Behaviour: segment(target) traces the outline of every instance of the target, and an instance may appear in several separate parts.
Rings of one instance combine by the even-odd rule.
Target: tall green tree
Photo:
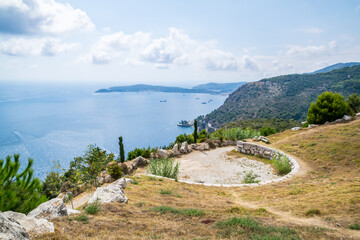
[[[119,145],[120,161],[121,163],[125,162],[125,155],[124,151],[123,138],[121,135],[119,138]]]
[[[7,156],[4,165],[4,160],[0,159],[0,211],[10,211],[21,212],[26,214],[35,208],[40,204],[48,200],[47,199],[46,196],[41,194],[42,190],[42,186],[39,179],[33,177],[33,171],[32,167],[33,163],[33,160],[29,158],[27,167],[20,173],[18,173],[20,167],[19,154],[14,154],[14,161],[12,161],[11,156]]]
[[[353,94],[349,96],[347,100],[346,100],[353,112],[353,113],[357,114],[356,113],[360,112],[360,97],[357,96],[357,94]]]
[[[333,121],[337,119],[341,118],[345,115],[350,113],[350,108],[349,104],[345,101],[343,96],[338,93],[328,92],[326,91],[318,96],[317,101],[312,103],[309,109],[308,108],[307,122],[313,124],[321,124],[327,121]]]
[[[195,120],[194,123],[194,134],[193,132],[194,139],[194,143],[198,142],[197,141],[198,135],[198,131],[197,120]]]

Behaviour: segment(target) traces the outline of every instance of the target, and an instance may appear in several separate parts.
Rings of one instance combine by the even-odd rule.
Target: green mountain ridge
[[[318,95],[325,91],[330,91],[337,92],[345,96],[355,93],[360,94],[360,66],[351,66],[323,73],[309,74],[299,74],[285,75],[248,83],[240,87],[227,98],[223,105],[204,117],[199,118],[201,128],[206,128],[210,122],[212,127],[218,128],[227,123],[238,120],[266,118],[276,118],[300,120],[305,120],[307,115],[307,111],[311,103],[316,100]]]

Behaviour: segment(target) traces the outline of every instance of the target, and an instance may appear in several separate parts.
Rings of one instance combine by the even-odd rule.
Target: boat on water
[[[202,102],[202,104],[207,104],[207,102]]]
[[[191,121],[181,120],[177,125],[181,127],[192,127],[193,125],[193,121]]]
[[[167,100],[160,100],[160,102],[167,102]]]

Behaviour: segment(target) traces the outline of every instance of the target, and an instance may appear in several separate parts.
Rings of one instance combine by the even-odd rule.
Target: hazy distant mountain
[[[319,70],[313,72],[310,74],[322,73],[329,72],[336,69],[342,69],[340,68],[355,66],[360,65],[360,62],[350,62],[348,63],[339,63],[332,65],[329,66]]]
[[[127,86],[123,86],[111,87],[107,89],[101,89],[96,91],[96,93],[120,92],[161,92],[184,93],[200,93],[217,94],[221,94],[230,93],[236,90],[240,86],[245,84],[243,81],[238,83],[214,83],[202,84],[194,87],[190,89],[186,88],[177,87],[157,86],[151,85],[139,84]]]
[[[203,127],[210,123],[213,127],[220,128],[223,124],[238,120],[266,118],[279,118],[286,119],[305,120],[307,115],[307,111],[311,103],[316,100],[318,95],[325,91],[335,91],[347,96],[354,93],[360,94],[360,66],[352,66],[334,70],[330,72],[311,74],[294,74],[275,77],[245,84],[240,87],[227,98],[223,105],[206,116],[202,122],[201,126]]]
[[[233,92],[241,86],[247,83],[247,82],[226,83],[214,83],[212,82],[210,83],[198,85],[192,88],[192,89],[199,90],[204,90],[213,91],[221,93],[231,93]]]

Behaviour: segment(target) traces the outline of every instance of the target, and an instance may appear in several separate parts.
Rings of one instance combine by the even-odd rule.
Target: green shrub
[[[170,190],[165,190],[161,189],[160,192],[160,194],[165,195],[172,195],[172,191]]]
[[[198,141],[196,142],[202,142],[206,141],[206,140],[208,136],[208,135],[205,129],[204,129],[200,131],[198,135]]]
[[[283,175],[287,174],[291,172],[291,163],[289,159],[286,155],[281,154],[278,152],[276,152],[272,158],[272,161],[273,165],[278,172],[279,174]]]
[[[87,224],[90,219],[87,215],[83,214],[76,216],[73,218],[74,220],[83,222],[85,224],[86,222]]]
[[[97,201],[94,203],[89,205],[85,208],[85,212],[88,214],[93,214],[91,215],[98,213],[100,211],[100,207],[98,203],[98,201]]]
[[[107,170],[111,177],[115,179],[115,180],[119,179],[122,175],[123,174],[122,169],[121,165],[120,167],[116,162],[112,162],[108,164],[107,169]]]
[[[59,194],[60,189],[64,181],[64,176],[62,172],[60,170],[60,162],[58,161],[52,161],[52,167],[53,171],[49,172],[45,179],[45,180],[42,185],[43,191],[42,193],[44,194],[50,199],[57,197]]]
[[[352,111],[352,113],[356,113],[360,112],[360,97],[357,96],[357,94],[353,94],[351,95],[350,95],[346,101],[349,105]]]
[[[222,139],[233,140],[241,140],[249,138],[252,138],[256,136],[260,136],[260,132],[249,128],[245,129],[239,128],[233,128],[229,129],[220,129],[210,134],[210,138],[214,140],[219,140],[221,141]]]
[[[190,135],[184,134],[180,134],[182,135],[177,136],[175,142],[176,143],[180,144],[184,142],[188,142],[186,143],[190,144],[194,143],[194,137],[191,133]]]
[[[320,215],[321,213],[322,212],[318,209],[310,209],[306,211],[305,214],[307,216]]]
[[[101,149],[95,145],[90,145],[87,150],[83,156],[77,157],[70,164],[70,169],[64,175],[72,182],[76,184],[83,183],[87,183],[94,184],[96,183],[96,179],[102,171],[106,169],[108,163],[114,161],[114,154],[112,153],[108,154],[106,151]]]
[[[343,117],[345,115],[350,113],[350,108],[349,104],[345,101],[343,96],[338,93],[324,92],[318,96],[317,101],[311,104],[310,108],[308,110],[307,121],[311,124],[322,124],[328,121],[330,122]]]
[[[302,128],[307,128],[309,125],[308,121],[307,123],[306,121],[302,126]]]
[[[348,227],[353,230],[360,230],[360,224],[356,223],[353,224]]]
[[[156,152],[156,148],[152,148],[148,147],[149,148],[136,148],[128,153],[127,160],[132,160],[136,158],[137,157],[141,156],[145,158],[150,158],[150,154]]]
[[[269,127],[265,127],[260,130],[260,134],[263,136],[268,136],[276,133],[276,130],[273,128]]]
[[[247,173],[244,178],[242,182],[246,184],[249,184],[256,183],[260,182],[260,180],[256,180],[256,176],[257,177],[253,172],[254,171],[251,171]]]
[[[7,156],[5,164],[4,165],[4,160],[0,159],[0,211],[4,212],[7,211],[12,211],[24,213],[26,214],[35,208],[40,204],[48,200],[47,199],[46,196],[42,194],[42,185],[39,179],[33,177],[33,168],[32,170],[33,160],[28,158],[28,164],[26,168],[21,173],[17,173],[20,167],[20,154],[14,154],[14,161],[11,160],[11,156]]]
[[[171,178],[175,179],[177,180],[179,169],[179,163],[175,163],[172,159],[166,158],[162,158],[160,159],[155,159],[151,160],[149,165],[147,169],[148,173],[155,175]]]

